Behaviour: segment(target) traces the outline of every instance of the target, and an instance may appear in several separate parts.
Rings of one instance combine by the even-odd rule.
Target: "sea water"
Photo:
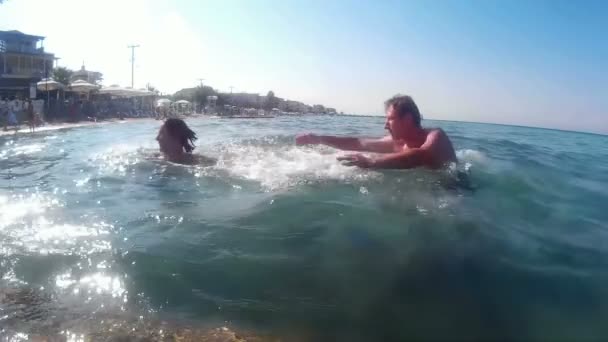
[[[294,136],[301,132],[375,137],[384,135],[382,118],[337,116],[260,119],[191,118],[186,121],[199,135],[196,152],[219,159],[214,166],[179,166],[155,158],[159,121],[147,120],[104,124],[0,138],[0,334],[11,339],[78,331],[86,334],[86,327],[106,321],[164,321],[255,331],[289,340],[375,341],[409,339],[499,338],[504,339],[608,339],[608,140],[606,136],[531,128],[468,123],[426,121],[424,125],[442,127],[452,138],[460,163],[455,168],[468,174],[467,187],[454,182],[454,171],[405,170],[379,171],[346,167],[335,161],[343,152],[324,146],[295,147]]]

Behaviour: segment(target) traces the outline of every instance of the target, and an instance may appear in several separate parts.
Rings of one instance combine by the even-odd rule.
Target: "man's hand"
[[[343,161],[342,165],[349,166],[356,166],[362,168],[370,168],[374,166],[374,160],[361,154],[351,154],[336,158],[340,161]]]
[[[311,133],[306,133],[308,134],[301,134],[296,136],[296,145],[309,145],[319,144],[322,142],[321,141],[320,137],[316,135]]]

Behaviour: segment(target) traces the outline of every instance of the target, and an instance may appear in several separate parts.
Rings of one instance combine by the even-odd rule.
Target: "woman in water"
[[[175,118],[170,118],[164,122],[159,131],[156,139],[159,145],[160,151],[165,159],[174,163],[185,164],[189,165],[215,162],[211,159],[200,155],[196,155],[191,152],[195,149],[194,143],[197,139],[196,133],[189,128],[183,120]]]

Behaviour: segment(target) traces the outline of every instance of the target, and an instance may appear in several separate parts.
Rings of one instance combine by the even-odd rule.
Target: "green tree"
[[[53,74],[52,75],[54,80],[62,84],[67,86],[70,82],[70,79],[72,75],[73,71],[65,67],[58,67],[53,70]]]
[[[194,95],[194,102],[198,103],[202,106],[206,105],[207,101],[207,97],[210,96],[217,95],[217,93],[212,87],[208,86],[198,86],[195,88]]]
[[[230,94],[220,93],[217,94],[218,98],[216,104],[218,106],[222,106],[230,104]]]
[[[277,99],[273,91],[272,90],[267,93],[264,105],[264,109],[268,110],[272,110],[272,109],[277,107],[278,103]]]
[[[193,96],[194,92],[194,88],[186,88],[180,90],[173,94],[172,99],[173,101],[184,100],[192,101]]]
[[[91,83],[98,85],[103,81],[103,74],[99,72],[91,72],[89,78]]]
[[[207,97],[213,95],[218,95],[216,90],[209,86],[198,86],[194,88],[185,88],[178,91],[172,96],[172,101],[185,100],[192,102],[197,108],[201,108],[205,106],[207,102]]]

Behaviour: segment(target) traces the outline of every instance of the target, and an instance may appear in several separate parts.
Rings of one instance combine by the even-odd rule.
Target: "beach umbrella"
[[[46,78],[44,79],[43,79],[39,82],[37,82],[37,88],[41,91],[52,91],[57,90],[63,87],[64,86],[60,83],[56,81],[51,78]]]
[[[113,86],[104,87],[99,90],[99,93],[102,94],[106,94],[113,95],[122,91],[122,88],[116,85],[111,85]]]
[[[112,86],[101,88],[99,91],[100,94],[105,94],[117,97],[127,97],[129,94],[129,90],[116,85],[112,85]]]
[[[134,89],[128,88],[130,96],[137,97],[153,96],[156,95],[154,92],[149,91],[145,89]]]
[[[76,80],[70,84],[70,87],[71,91],[81,93],[89,93],[90,91],[98,89],[98,86],[82,80]]]
[[[105,87],[99,90],[99,94],[106,94],[118,97],[139,97],[152,96],[156,95],[155,93],[144,89],[140,89],[124,88],[114,85],[113,86]]]
[[[141,96],[156,96],[157,94],[156,92],[148,90],[148,89],[141,88],[137,90],[140,97]]]
[[[123,88],[120,96],[127,97],[135,97],[139,96],[139,91],[129,87],[125,87],[127,88]]]
[[[171,100],[167,99],[160,99],[156,101],[156,106],[159,107],[164,107],[171,106],[169,105],[173,102]]]
[[[47,93],[46,108],[47,106],[47,116],[50,104],[50,91],[54,91],[63,88],[62,84],[56,81],[51,78],[45,78],[38,82],[37,83],[37,88],[41,91],[46,91]],[[56,95],[59,96],[59,94]]]

